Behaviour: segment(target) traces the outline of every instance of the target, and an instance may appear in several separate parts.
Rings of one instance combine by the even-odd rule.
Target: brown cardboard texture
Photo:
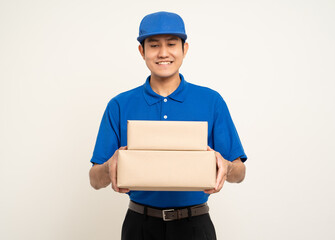
[[[216,181],[216,159],[214,151],[157,151],[135,150],[119,150],[117,169],[117,185],[121,188],[127,188],[131,190],[148,190],[171,191],[201,191],[214,188]]]
[[[127,145],[129,150],[174,150],[207,151],[207,138],[208,126],[207,122],[193,121],[150,121],[128,120],[127,129]]]

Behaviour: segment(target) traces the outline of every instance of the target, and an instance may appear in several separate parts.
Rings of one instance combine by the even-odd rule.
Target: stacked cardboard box
[[[216,160],[214,151],[207,151],[207,122],[166,121],[128,121],[127,132],[128,150],[120,150],[118,156],[117,183],[119,188],[128,188],[131,190],[139,190],[180,191],[201,191],[215,187],[216,175]]]

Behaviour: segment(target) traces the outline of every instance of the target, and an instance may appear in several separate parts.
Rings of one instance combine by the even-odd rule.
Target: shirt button
[[[164,102],[167,102],[167,99],[165,97]]]
[[[164,119],[167,119],[167,115],[164,115]]]

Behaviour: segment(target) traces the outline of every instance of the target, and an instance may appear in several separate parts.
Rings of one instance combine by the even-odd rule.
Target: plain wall
[[[219,92],[227,103],[248,157],[246,178],[242,184],[225,183],[221,192],[211,196],[209,201],[212,219],[216,227],[218,239],[242,240],[321,239],[335,239],[334,226],[335,208],[334,172],[335,98],[335,2],[331,0],[223,1],[134,1],[52,0],[8,1],[0,0],[0,88],[1,103],[0,166],[1,193],[0,204],[0,239],[119,239],[122,224],[128,204],[128,196],[113,192],[110,187],[97,191],[90,187],[88,173],[91,166],[90,162],[102,114],[109,100],[119,93],[143,84],[149,72],[137,49],[137,38],[139,22],[146,14],[161,10],[178,12],[185,21],[190,47],[181,70],[187,81],[212,88]]]

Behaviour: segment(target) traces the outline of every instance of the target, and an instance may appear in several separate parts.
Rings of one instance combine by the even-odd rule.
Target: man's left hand
[[[221,154],[220,153],[215,151],[216,158],[217,168],[217,172],[216,187],[213,189],[205,190],[204,192],[208,194],[211,194],[219,192],[222,188],[224,183],[226,180],[228,175],[231,171],[233,166],[233,163],[223,158]],[[207,150],[210,151],[214,151],[214,150],[207,146]]]

